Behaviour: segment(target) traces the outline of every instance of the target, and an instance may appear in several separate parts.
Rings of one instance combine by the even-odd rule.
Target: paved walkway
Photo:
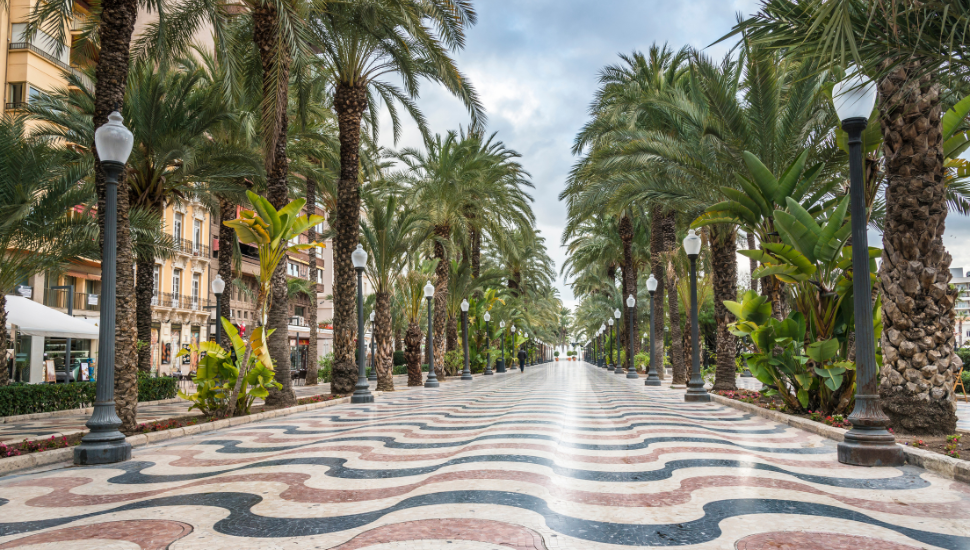
[[[684,404],[681,391],[651,388],[582,363],[554,363],[467,382],[450,382],[437,390],[415,389],[387,394],[371,405],[342,405],[140,448],[129,463],[93,468],[66,467],[42,473],[0,478],[0,548],[110,548],[235,549],[319,548],[339,550],[557,548],[583,549],[684,547],[710,549],[916,550],[970,548],[970,487],[912,467],[867,469],[840,465],[832,441],[715,404]]]
[[[52,436],[59,437],[88,431],[85,425],[91,416],[89,412],[79,411],[73,414],[4,423],[0,423],[0,442],[17,442],[25,440],[46,439]],[[139,405],[137,412],[137,423],[145,423],[180,417],[200,415],[197,411],[188,411],[191,402],[182,400],[172,402],[149,405]],[[293,386],[297,397],[301,398],[330,393],[330,383],[311,386]],[[394,385],[406,385],[407,375],[394,376]],[[254,406],[262,406],[262,400],[256,399]],[[371,386],[375,388],[376,382],[371,382]]]

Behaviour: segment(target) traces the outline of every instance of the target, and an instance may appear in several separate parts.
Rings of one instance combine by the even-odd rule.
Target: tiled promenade
[[[372,405],[342,405],[139,448],[130,463],[96,468],[65,467],[44,473],[0,478],[0,548],[104,549],[109,548],[231,550],[293,548],[397,550],[430,549],[499,550],[505,548],[649,548],[867,550],[970,549],[970,486],[941,478],[914,467],[867,469],[839,465],[832,441],[714,404],[684,404],[681,391],[652,388],[582,363],[559,362],[476,380],[443,384],[439,390],[414,389],[385,395]]]

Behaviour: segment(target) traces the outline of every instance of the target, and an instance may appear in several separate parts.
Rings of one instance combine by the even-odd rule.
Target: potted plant
[[[555,351],[554,354],[554,360],[557,361],[558,361],[558,356],[559,358],[560,353],[559,351]]]

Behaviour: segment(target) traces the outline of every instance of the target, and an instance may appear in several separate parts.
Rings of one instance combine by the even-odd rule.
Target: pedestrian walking
[[[520,370],[522,372],[524,372],[525,365],[525,361],[527,357],[527,353],[524,349],[520,349],[518,353],[518,357]]]

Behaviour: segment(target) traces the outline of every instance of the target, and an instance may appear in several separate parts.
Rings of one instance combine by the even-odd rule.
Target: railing
[[[93,91],[95,87],[94,81],[81,69],[78,67],[72,66],[70,70],[72,74],[76,76],[84,86],[87,89]]]
[[[9,102],[5,103],[5,110],[20,110],[26,107],[27,103],[22,101],[18,101],[16,102]]]
[[[20,50],[28,50],[46,59],[52,63],[66,70],[70,70],[70,66],[66,63],[40,48],[28,42],[12,42],[9,46],[9,51]],[[68,46],[62,46],[66,48]]]
[[[161,307],[198,311],[202,311],[206,307],[212,305],[212,301],[196,297],[185,295],[180,295],[169,293],[160,293],[156,296],[153,296],[152,303]]]
[[[100,311],[100,296],[95,294],[81,293],[74,293],[73,306],[74,311]],[[67,310],[69,295],[67,289],[46,289],[44,300],[44,305]],[[94,304],[89,304],[89,296],[94,296]]]
[[[209,255],[209,246],[201,242],[197,243],[188,239],[174,239],[173,249],[178,252],[193,256],[208,257]]]

